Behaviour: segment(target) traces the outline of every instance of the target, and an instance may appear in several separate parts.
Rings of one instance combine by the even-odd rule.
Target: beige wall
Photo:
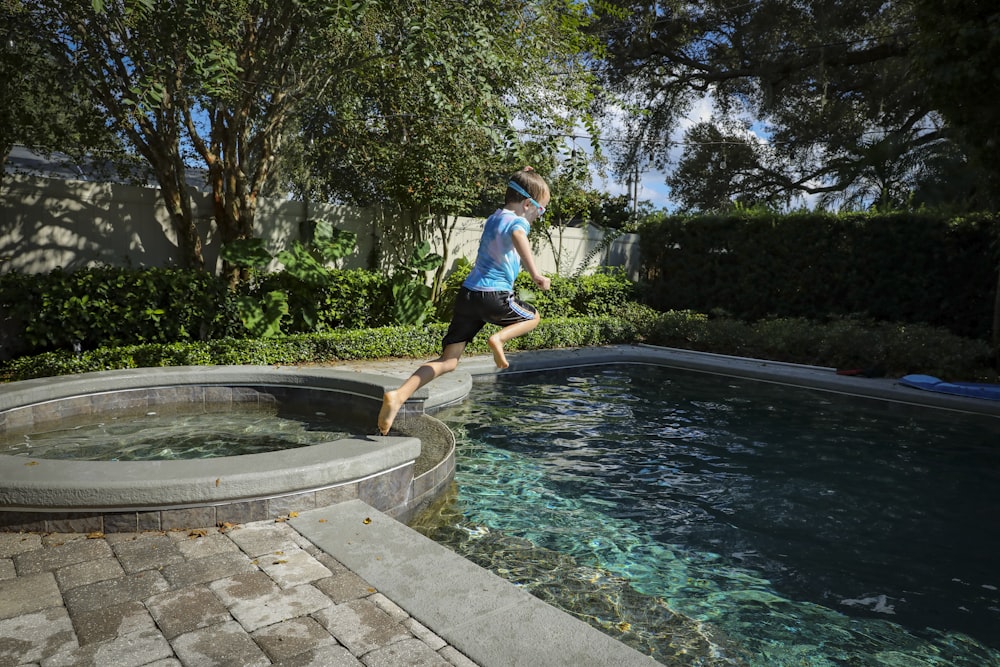
[[[158,189],[123,185],[7,175],[0,186],[0,272],[45,273],[59,266],[70,270],[97,264],[133,266],[168,266],[176,264],[176,242]],[[274,254],[299,237],[299,223],[306,219],[327,219],[340,229],[354,231],[358,236],[358,253],[344,261],[345,267],[365,267],[381,226],[379,210],[266,199],[260,199],[254,230]],[[543,241],[535,249],[540,270],[547,273],[556,273],[556,251],[561,252],[560,274],[571,275],[590,251],[600,243],[604,232],[589,228],[565,228],[561,240],[554,234],[555,248]],[[448,248],[434,247],[434,251],[447,256],[449,267],[460,256],[474,261],[483,220],[460,217],[456,222]],[[218,269],[219,241],[212,222],[209,195],[197,192],[192,198],[207,267]],[[633,278],[638,272],[638,236],[626,235],[616,240],[600,259],[600,264],[625,267]]]

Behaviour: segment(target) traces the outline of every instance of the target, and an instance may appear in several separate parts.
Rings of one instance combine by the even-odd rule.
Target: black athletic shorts
[[[459,342],[471,342],[487,322],[504,327],[520,322],[533,319],[537,312],[535,308],[517,299],[512,292],[500,291],[476,291],[461,287],[455,301],[454,312],[449,328],[443,339],[442,347]]]

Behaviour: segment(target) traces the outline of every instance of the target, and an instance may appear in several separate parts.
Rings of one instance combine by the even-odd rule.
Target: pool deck
[[[0,533],[0,665],[198,666],[219,665],[353,666],[438,665],[497,667],[525,666],[656,665],[655,661],[479,567],[355,499],[277,520],[191,531],[95,534],[37,533]],[[641,346],[617,347],[511,355],[512,373],[550,368],[622,363],[651,363],[877,398],[909,406],[932,406],[964,413],[1000,417],[1000,402],[940,395],[903,387],[893,380],[837,376],[834,370]],[[428,406],[460,401],[474,379],[496,374],[489,357],[468,357],[457,372],[434,382]],[[337,364],[348,369],[405,378],[418,363],[410,360]]]

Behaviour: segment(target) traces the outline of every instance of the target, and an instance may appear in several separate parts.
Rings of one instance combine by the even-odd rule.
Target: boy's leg
[[[528,333],[537,327],[540,321],[540,315],[536,312],[532,319],[523,320],[507,326],[492,335],[488,338],[487,343],[493,355],[496,366],[501,369],[508,368],[509,364],[506,358],[504,350],[504,343],[508,340]]]
[[[385,392],[381,408],[378,417],[378,429],[382,435],[387,435],[399,411],[405,402],[420,388],[441,375],[455,370],[466,346],[465,342],[447,344],[439,357],[422,365],[396,390]]]

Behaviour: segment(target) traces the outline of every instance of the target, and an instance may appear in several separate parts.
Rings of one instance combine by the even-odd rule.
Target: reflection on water
[[[902,412],[875,404],[756,383],[638,366],[632,370],[582,369],[477,385],[467,404],[442,416],[459,435],[456,497],[422,516],[415,527],[667,664],[838,665],[1000,665],[1000,574],[992,563],[1000,542],[995,520],[1000,514],[1000,429],[994,421]]]

